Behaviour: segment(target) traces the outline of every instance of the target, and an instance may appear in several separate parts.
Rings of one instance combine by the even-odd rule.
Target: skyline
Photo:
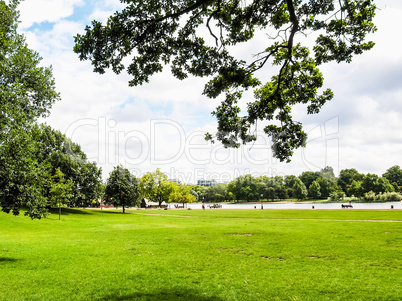
[[[96,161],[103,171],[104,180],[116,164],[122,164],[137,176],[159,168],[171,178],[176,178],[186,183],[196,183],[198,179],[215,179],[221,182],[229,181],[240,175],[298,175],[305,171],[318,171],[326,166],[333,167],[336,175],[344,168],[355,168],[362,173],[375,173],[381,175],[391,166],[401,165],[402,135],[399,130],[402,118],[402,55],[399,50],[400,41],[392,37],[402,22],[398,17],[402,12],[402,4],[396,0],[377,1],[377,15],[374,21],[379,30],[369,37],[377,44],[372,50],[354,58],[351,64],[331,64],[320,67],[325,79],[325,88],[331,88],[335,95],[334,99],[325,105],[319,114],[307,115],[304,107],[298,106],[292,111],[296,119],[302,122],[309,136],[306,149],[296,150],[291,163],[281,163],[272,157],[269,138],[262,132],[262,124],[255,130],[259,138],[255,143],[236,149],[224,149],[222,145],[207,143],[202,135],[206,132],[214,132],[216,122],[211,112],[219,103],[201,95],[206,80],[195,78],[179,81],[172,76],[167,68],[161,73],[151,78],[150,83],[139,87],[128,87],[129,77],[124,74],[116,75],[109,71],[103,75],[94,73],[89,61],[80,62],[73,50],[75,34],[81,33],[93,19],[104,20],[123,6],[116,0],[61,0],[57,1],[39,0],[26,0],[18,6],[21,12],[19,32],[24,33],[29,47],[39,52],[44,66],[52,65],[57,89],[61,94],[61,101],[54,105],[48,118],[40,120],[59,130],[81,146],[90,161]],[[245,100],[251,100],[252,93],[245,93]]]

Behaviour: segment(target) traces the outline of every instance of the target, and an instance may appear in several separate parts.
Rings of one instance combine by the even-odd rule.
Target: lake
[[[291,203],[263,203],[263,209],[312,209],[312,205],[316,209],[341,209],[341,203]],[[384,203],[352,203],[353,209],[391,209],[391,205],[395,209],[402,209],[402,202],[388,202]],[[261,203],[243,203],[239,204],[225,203],[219,203],[222,204],[222,209],[261,209]],[[197,203],[195,204],[187,204],[186,208],[197,209],[202,209],[202,203]],[[206,209],[210,209],[207,207],[212,204],[206,203],[205,205]],[[170,205],[172,209],[174,205]],[[342,204],[349,204],[346,202]]]

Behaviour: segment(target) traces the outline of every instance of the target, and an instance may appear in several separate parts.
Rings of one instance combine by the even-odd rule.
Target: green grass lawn
[[[256,300],[401,300],[402,268],[402,211],[398,210],[172,210],[131,210],[123,215],[120,210],[64,210],[61,219],[55,213],[45,220],[32,220],[24,216],[15,217],[0,212],[0,300]]]

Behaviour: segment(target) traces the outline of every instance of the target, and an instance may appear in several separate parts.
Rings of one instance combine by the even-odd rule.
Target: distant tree
[[[257,187],[258,195],[258,197],[261,197],[267,199],[271,199],[273,202],[277,197],[278,199],[281,192],[281,188],[284,184],[284,182],[283,177],[279,176],[272,177],[262,176],[255,179]]]
[[[322,178],[328,180],[330,182],[337,182],[337,180],[335,176],[333,168],[329,166],[324,167],[326,168],[321,169],[321,171],[317,174]]]
[[[277,187],[273,186],[269,186],[267,190],[267,199],[270,199],[273,203],[277,197]]]
[[[388,179],[383,177],[380,177],[378,182],[379,188],[378,188],[381,193],[388,193],[393,192],[395,191],[394,186],[390,183]]]
[[[277,197],[282,200],[289,198],[288,191],[288,190],[284,185],[280,185],[278,189],[276,193],[277,193]]]
[[[294,196],[293,191],[293,187],[298,178],[294,175],[287,175],[284,180],[284,184],[287,189],[287,193],[289,197],[293,197]]]
[[[174,183],[170,182],[166,174],[160,171],[160,169],[157,169],[153,172],[149,172],[143,175],[140,179],[140,193],[145,197],[154,202],[158,202],[160,207],[164,201],[169,202],[170,195],[173,191],[174,187]]]
[[[139,201],[139,183],[138,179],[129,172],[129,170],[119,165],[119,166],[114,167],[113,171],[109,174],[109,178],[107,179],[105,195],[108,202],[114,205],[115,207],[122,206],[123,210],[123,213],[125,213],[125,206],[134,206],[138,205]]]
[[[375,193],[378,193],[378,184],[379,176],[375,174],[371,174],[369,173],[365,175],[362,182],[362,185],[364,193],[367,193],[371,191]]]
[[[364,193],[364,190],[362,186],[362,181],[359,181],[353,180],[348,189],[347,192],[349,196],[362,197]]]
[[[305,171],[307,172],[303,172],[299,177],[299,178],[305,185],[308,190],[310,186],[318,177],[319,179],[320,175],[318,173],[310,171]]]
[[[259,120],[270,122],[263,130],[271,137],[274,156],[282,160],[289,160],[294,149],[305,145],[307,135],[303,130],[302,125],[293,118],[291,108],[298,104],[306,104],[308,114],[318,113],[323,105],[334,97],[331,89],[323,89],[324,79],[318,65],[333,62],[350,62],[354,56],[372,48],[375,44],[365,40],[366,35],[376,30],[372,22],[376,9],[372,0],[316,0],[224,1],[217,0],[179,1],[149,0],[125,0],[126,7],[109,18],[107,22],[94,21],[85,28],[86,34],[76,36],[74,50],[82,60],[90,60],[96,72],[103,73],[109,68],[119,74],[126,66],[128,74],[132,76],[129,85],[136,86],[148,82],[151,76],[162,71],[165,65],[170,65],[173,76],[182,80],[190,75],[210,78],[202,93],[211,98],[221,98],[222,102],[213,113],[218,120],[218,129],[215,137],[226,146],[235,147],[256,139],[252,129]],[[258,49],[253,49],[246,61],[244,55],[238,58],[238,48],[253,40],[258,32],[269,33],[265,45]],[[247,89],[254,89],[255,99],[248,103],[245,117],[238,103]],[[266,75],[269,64],[274,73],[267,82]],[[272,123],[273,120],[279,120],[278,124]],[[213,139],[209,133],[207,139]],[[303,35],[308,39],[301,39]],[[209,32],[209,37],[204,35]]]
[[[363,179],[364,175],[359,173],[356,169],[352,168],[350,169],[344,169],[340,171],[340,174],[337,182],[338,184],[345,193],[349,196],[350,196],[348,190],[350,186],[353,181],[360,181]]]
[[[289,175],[285,177],[284,181],[284,185],[287,187],[292,188],[295,183],[297,180],[297,176],[293,175]]]
[[[270,189],[268,188],[273,186],[273,184],[270,178],[266,176],[262,176],[255,178],[256,187],[257,189],[257,193],[259,197],[262,195],[262,198],[268,198],[269,193],[268,190]]]
[[[219,185],[214,185],[206,188],[204,192],[204,201],[207,202],[224,202],[227,194],[227,184],[217,184]]]
[[[337,191],[342,189],[337,185],[335,178],[333,181],[331,181],[326,178],[323,178],[321,177],[316,180],[319,184],[321,189],[321,198],[328,198],[332,192]]]
[[[243,200],[248,202],[252,200],[256,200],[259,199],[256,180],[250,175],[249,174],[244,176],[240,176],[234,180],[230,182],[227,188],[227,191],[233,193],[231,194],[235,195],[237,200]]]
[[[308,189],[308,193],[309,197],[316,199],[319,199],[321,196],[321,188],[319,182],[316,180],[312,182]]]
[[[70,201],[73,196],[72,192],[74,184],[71,179],[67,180],[65,179],[63,174],[59,168],[57,168],[49,184],[49,202],[51,206],[59,208],[59,221],[61,217],[61,207],[67,207]]]
[[[306,199],[308,194],[307,189],[303,182],[298,178],[297,177],[293,186],[293,193],[294,197],[298,199],[298,200],[302,200]]]
[[[191,186],[187,185],[181,185],[176,183],[172,183],[172,190],[170,193],[169,198],[169,202],[179,203],[183,203],[183,208],[185,203],[193,203],[197,201],[196,197],[190,192],[191,190]]]
[[[362,183],[362,187],[364,192],[367,193],[371,191],[377,194],[385,192],[393,192],[394,190],[393,186],[389,183],[388,179],[379,176],[375,174],[371,174],[369,173],[364,176]]]
[[[236,199],[235,195],[231,192],[229,191],[227,191],[225,198],[227,201],[235,201]]]
[[[395,190],[402,192],[402,169],[397,165],[396,165],[386,170],[387,171],[381,176],[385,178],[394,186]]]
[[[190,193],[195,196],[198,202],[203,202],[205,193],[206,187],[197,185],[192,185],[191,188]]]

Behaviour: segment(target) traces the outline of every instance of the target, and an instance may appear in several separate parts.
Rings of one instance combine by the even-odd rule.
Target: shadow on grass
[[[7,262],[16,262],[20,260],[20,259],[11,258],[1,257],[0,258],[0,263]]]
[[[155,300],[159,301],[163,300],[165,301],[169,300],[182,301],[222,301],[223,299],[213,296],[204,296],[194,290],[187,289],[181,288],[174,288],[166,290],[151,292],[142,292],[130,293],[126,295],[113,294],[109,294],[97,300],[121,300],[119,301],[128,300]]]
[[[62,217],[64,215],[71,215],[69,214],[76,215],[90,215],[94,214],[92,212],[84,211],[83,209],[67,208],[62,208],[61,213]],[[59,213],[59,209],[57,208],[52,208],[48,211],[52,214],[58,215]]]
[[[113,211],[111,210],[106,209],[104,210],[97,211],[98,213],[103,214],[123,214],[123,213],[122,209],[116,209],[118,210],[113,209]],[[131,213],[127,211],[127,208],[126,211],[124,214],[128,214]]]

